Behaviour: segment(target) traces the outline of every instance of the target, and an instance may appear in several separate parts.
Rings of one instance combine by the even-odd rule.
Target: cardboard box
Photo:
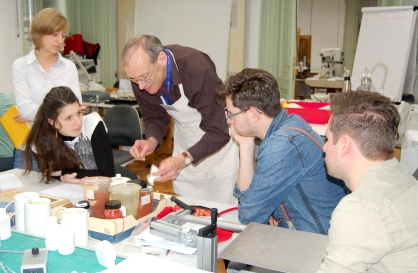
[[[325,124],[329,122],[328,121],[330,117],[330,110],[320,109],[320,108],[324,107],[329,106],[329,102],[301,102],[297,101],[293,102],[292,100],[291,104],[296,104],[304,108],[285,108],[288,112],[290,114],[296,114],[302,117],[306,122],[311,123]]]
[[[129,215],[123,218],[113,219],[100,219],[92,217],[89,218],[89,236],[95,239],[100,240],[106,240],[112,243],[117,243],[123,240],[128,238],[137,225],[148,218],[153,218],[167,206],[171,206],[171,195],[167,195],[153,192],[154,202],[154,211],[149,214],[148,215],[137,220],[131,215]]]

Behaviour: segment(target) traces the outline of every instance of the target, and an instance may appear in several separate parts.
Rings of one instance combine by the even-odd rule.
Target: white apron
[[[222,203],[237,205],[238,201],[233,195],[233,191],[237,178],[239,159],[239,150],[238,146],[231,137],[230,141],[220,150],[202,160],[197,165],[191,164],[181,170],[177,177],[173,179],[174,191],[182,196]],[[199,126],[201,121],[201,114],[195,109],[188,106],[189,100],[184,94],[183,86],[180,83],[179,87],[181,94],[180,99],[170,106],[166,104],[165,100],[161,97],[163,102],[163,106],[174,119],[174,143],[173,156],[185,151],[199,141],[205,133]]]

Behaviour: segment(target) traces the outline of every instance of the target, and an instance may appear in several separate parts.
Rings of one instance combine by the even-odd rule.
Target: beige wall
[[[233,75],[241,71],[244,67],[244,60],[245,26],[245,0],[233,0],[232,5],[231,26],[230,33],[230,37],[228,57],[228,61],[227,72],[228,76]]]
[[[120,56],[128,37],[130,37],[133,33],[134,22],[135,12],[135,0],[118,0],[118,51],[117,49],[118,55],[118,73],[119,79],[125,79],[126,75],[123,69]]]

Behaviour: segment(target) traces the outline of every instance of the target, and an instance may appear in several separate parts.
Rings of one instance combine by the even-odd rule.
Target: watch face
[[[191,163],[191,159],[188,157],[186,157],[185,160],[185,164],[190,164]]]

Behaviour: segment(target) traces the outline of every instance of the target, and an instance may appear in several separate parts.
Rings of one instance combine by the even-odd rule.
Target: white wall
[[[344,0],[299,0],[298,21],[298,27],[300,27],[300,35],[312,35],[311,54],[311,72],[316,73],[321,71],[322,61],[320,54],[321,49],[338,47],[342,49],[344,33],[345,13],[345,5]]]
[[[2,37],[0,40],[0,77],[1,87],[0,92],[3,93],[13,94],[12,71],[12,65],[13,61],[21,56],[21,47],[20,40],[18,37],[18,11],[17,4],[18,0],[8,0],[4,1],[0,1],[0,32]]]
[[[244,68],[258,68],[258,63],[259,55],[258,57],[259,47],[260,23],[261,0],[246,0],[246,10],[245,27],[244,64]]]
[[[224,81],[227,75],[228,48],[231,17],[232,0],[204,0],[199,1],[191,0],[179,0],[175,1],[157,0],[136,0],[135,25],[135,35],[150,34],[157,36],[163,44],[178,44],[191,47],[199,50],[208,54],[215,64],[218,76]],[[150,24],[155,18],[155,10],[159,10],[159,23]],[[173,20],[172,15],[177,14]]]

